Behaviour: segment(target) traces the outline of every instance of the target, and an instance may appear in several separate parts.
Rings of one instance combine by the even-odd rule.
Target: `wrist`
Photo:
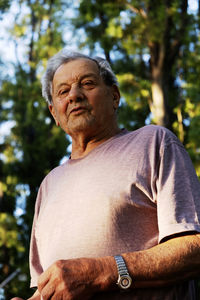
[[[96,291],[100,291],[102,292],[110,290],[117,290],[118,287],[117,287],[116,283],[118,278],[118,274],[114,257],[110,256],[106,256],[108,257],[101,257],[96,259],[96,268],[97,272],[96,273],[96,277],[94,281],[94,284]]]
[[[132,283],[132,279],[129,274],[129,272],[126,265],[124,258],[120,255],[115,255],[114,257],[115,259],[118,272],[118,279],[116,283],[120,289],[124,291],[128,291]]]

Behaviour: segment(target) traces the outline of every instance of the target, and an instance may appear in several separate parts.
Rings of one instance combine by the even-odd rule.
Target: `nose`
[[[73,85],[75,86],[71,86],[71,88],[68,94],[67,99],[68,103],[79,102],[83,100],[84,98],[84,96],[81,89],[78,85]]]

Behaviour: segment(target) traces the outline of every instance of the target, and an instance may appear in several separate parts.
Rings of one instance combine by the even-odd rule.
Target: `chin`
[[[88,132],[86,131],[91,130],[91,127],[94,127],[96,123],[95,120],[95,118],[91,117],[93,118],[89,117],[91,118],[80,118],[76,120],[70,121],[67,126],[67,131],[72,134],[74,133],[85,132],[83,131]]]

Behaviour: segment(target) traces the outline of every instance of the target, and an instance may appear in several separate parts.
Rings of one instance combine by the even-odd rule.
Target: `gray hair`
[[[115,84],[116,85],[118,84],[117,79],[111,68],[109,62],[104,59],[100,57],[96,57],[92,58],[86,55],[82,54],[78,52],[73,52],[67,50],[67,49],[63,49],[60,51],[51,58],[50,58],[48,62],[46,71],[42,79],[42,95],[50,106],[51,102],[52,104],[52,83],[54,75],[56,71],[61,65],[73,60],[79,59],[80,58],[84,58],[89,59],[95,62],[96,62],[97,65],[99,69],[100,75],[106,85],[111,86]]]

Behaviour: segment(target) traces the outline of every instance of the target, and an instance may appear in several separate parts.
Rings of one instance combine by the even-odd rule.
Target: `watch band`
[[[118,278],[117,284],[121,289],[126,290],[131,286],[132,280],[129,274],[128,270],[126,266],[126,264],[122,256],[121,255],[117,255],[115,256],[114,257],[117,265],[118,273],[119,277]]]

